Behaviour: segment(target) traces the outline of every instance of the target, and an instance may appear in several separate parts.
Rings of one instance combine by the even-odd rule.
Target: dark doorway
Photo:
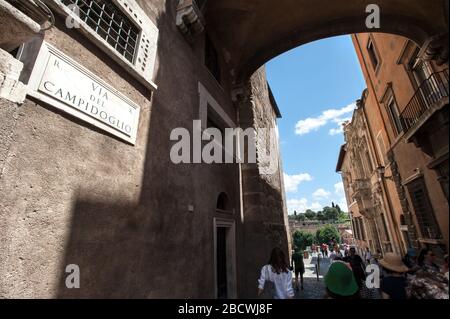
[[[227,278],[227,246],[226,242],[227,232],[227,228],[222,227],[218,227],[216,231],[217,231],[217,248],[216,252],[217,256],[217,295],[218,299],[228,299],[228,292],[227,285],[228,287]]]

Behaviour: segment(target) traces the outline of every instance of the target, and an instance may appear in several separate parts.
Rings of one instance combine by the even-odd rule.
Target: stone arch
[[[444,0],[429,1],[415,0],[401,0],[395,1],[381,0],[377,2],[381,10],[382,17],[380,29],[368,29],[365,23],[367,16],[366,7],[373,2],[369,0],[339,1],[315,0],[312,5],[308,1],[290,0],[253,0],[249,1],[231,0],[217,0],[207,2],[206,18],[208,27],[214,30],[215,37],[220,41],[224,55],[231,73],[234,77],[237,84],[244,83],[259,67],[278,55],[303,44],[334,36],[357,33],[374,32],[390,33],[406,37],[413,41],[419,46],[425,45],[432,37],[448,33],[448,1]]]

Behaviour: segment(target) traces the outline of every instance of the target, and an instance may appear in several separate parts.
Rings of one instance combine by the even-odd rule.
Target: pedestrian
[[[440,268],[435,263],[435,254],[430,249],[426,248],[425,248],[421,250],[421,251],[418,258],[418,263],[419,267],[426,271],[440,272]]]
[[[269,263],[262,268],[260,278],[258,282],[258,295],[260,296],[264,293],[264,289],[267,282],[271,282],[274,286],[273,297],[275,299],[292,299],[294,296],[294,292],[292,282],[292,273],[289,269],[289,264],[286,258],[285,254],[281,248],[276,247],[272,251]]]
[[[352,246],[349,250],[349,253],[347,257],[344,257],[343,261],[350,264],[354,274],[356,280],[359,287],[362,288],[366,278],[365,267],[362,258],[357,254],[356,253],[356,248]]]
[[[357,283],[354,275],[350,267],[345,263],[341,261],[336,262],[332,263],[325,277],[326,294],[325,299],[359,299],[359,287]]]
[[[442,272],[443,272],[447,279],[448,280],[449,280],[449,276],[448,259],[448,254],[444,256],[444,264]]]
[[[348,257],[349,255],[349,250],[348,245],[345,245],[344,248],[344,257]]]
[[[411,299],[449,299],[449,282],[447,278],[444,274],[431,270],[420,269],[416,273],[408,282],[407,291],[408,297]]]
[[[407,253],[402,260],[405,265],[409,268],[408,274],[411,275],[412,275],[420,269],[417,259],[417,253],[415,248],[409,248],[407,251]]]
[[[370,248],[368,247],[366,247],[366,250],[364,254],[364,260],[365,260],[367,265],[370,265],[371,263],[371,261],[373,257],[370,251]]]
[[[334,249],[330,254],[330,258],[332,262],[340,260],[344,259],[343,258],[342,254],[338,245],[337,244],[334,248]]]
[[[304,283],[303,276],[305,272],[304,258],[303,251],[297,250],[296,250],[293,255],[292,257],[293,265],[295,276],[295,288],[298,292],[299,288],[299,276],[300,278],[300,282],[301,290],[305,289],[304,288]]]
[[[393,253],[387,253],[382,260],[379,261],[380,264],[385,272],[385,277],[381,280],[380,287],[383,299],[407,299],[407,295],[406,290],[407,286],[407,282],[406,273],[410,270],[402,261],[401,256]]]

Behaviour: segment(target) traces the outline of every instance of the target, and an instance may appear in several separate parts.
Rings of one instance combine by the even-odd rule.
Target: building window
[[[124,15],[120,9],[111,1],[101,0],[63,0],[64,5],[76,5],[79,9],[80,19],[105,40],[112,48],[129,61],[133,63],[136,54],[140,31],[128,17]]]
[[[154,91],[158,88],[153,81],[154,69],[156,60],[159,34],[159,29],[137,2],[132,0],[45,0],[51,8],[65,19],[70,18],[74,27],[108,55],[108,58],[115,61],[148,89]]]
[[[373,39],[370,36],[367,46],[367,48],[372,65],[374,69],[374,70],[378,70],[378,68],[380,64],[380,60],[375,47]]]
[[[366,240],[365,228],[363,218],[360,218],[360,231],[362,240]]]
[[[380,221],[381,219],[384,235],[384,240],[386,241],[390,241],[390,238],[388,229],[386,221],[384,214],[381,214],[380,217]]]
[[[417,48],[412,57],[409,63],[409,70],[411,70],[413,77],[414,81],[413,85],[415,89],[418,89],[423,83],[425,81],[433,74],[433,70],[430,64],[429,63],[418,58],[418,53],[419,55],[420,48]]]
[[[387,104],[386,105],[387,111],[390,117],[394,131],[396,135],[400,134],[403,130],[400,118],[400,113],[394,96],[391,96],[388,100]]]
[[[219,210],[224,211],[228,210],[228,197],[226,193],[223,192],[219,194],[217,201],[216,209]]]
[[[355,239],[359,239],[359,234],[357,224],[357,219],[355,218],[353,219],[352,220],[352,225]]]
[[[368,168],[369,175],[368,175],[369,177],[372,172],[373,172],[374,168],[372,160],[368,151],[365,152],[366,160]]]
[[[198,8],[202,11],[204,10],[206,6],[207,0],[195,0],[196,3]]]
[[[206,66],[214,77],[220,84],[221,82],[221,73],[219,61],[219,56],[215,47],[208,35],[206,35],[205,40],[205,64]]]
[[[217,129],[222,133],[222,137],[226,136],[225,135],[225,126],[220,124],[220,121],[218,121],[216,115],[215,117],[209,107],[209,110],[207,118],[207,128],[213,128]]]
[[[386,149],[383,137],[381,132],[381,130],[377,136],[377,144],[379,152],[380,152],[382,164],[384,165],[388,162],[387,157]]]
[[[429,199],[428,194],[425,183],[423,178],[418,178],[407,185],[407,187],[412,205],[414,209],[416,218],[421,232],[422,237],[428,239],[441,239],[442,237],[438,227],[432,207]]]
[[[362,217],[359,217],[354,219],[354,223],[353,227],[355,231],[355,238],[361,240],[366,240],[364,225]]]

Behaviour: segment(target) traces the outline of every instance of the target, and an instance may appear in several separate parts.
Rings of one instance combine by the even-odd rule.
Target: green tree
[[[296,216],[296,220],[300,221],[304,221],[306,219],[305,214],[299,214]]]
[[[331,225],[327,225],[322,228],[318,229],[316,233],[316,239],[318,243],[328,243],[333,240],[333,238],[338,242],[340,242],[340,236],[338,231],[336,227]]]
[[[350,219],[349,213],[343,212],[341,212],[338,219],[340,223],[348,222]]]
[[[322,211],[318,211],[316,216],[317,220],[322,221],[326,220],[326,218],[323,212]]]
[[[305,212],[305,217],[308,219],[312,220],[315,219],[317,214],[313,211],[309,209]]]
[[[297,250],[304,250],[307,248],[306,247],[310,246],[314,243],[315,239],[313,234],[306,232],[301,231],[297,231],[293,233],[293,237],[294,249]]]
[[[326,220],[333,221],[337,221],[339,217],[339,211],[335,208],[329,207],[325,207],[323,210],[324,215]]]

